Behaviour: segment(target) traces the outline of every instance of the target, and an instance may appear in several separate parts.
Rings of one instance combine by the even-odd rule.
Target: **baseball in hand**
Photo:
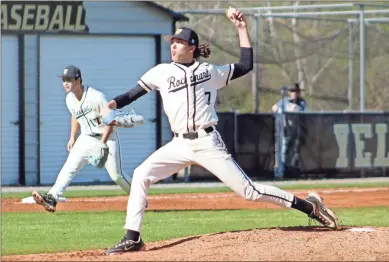
[[[226,10],[226,15],[233,24],[238,28],[242,28],[246,27],[246,23],[243,15],[242,12],[241,12],[235,8],[234,8],[230,6],[229,9]]]
[[[236,18],[235,14],[236,10],[237,9],[230,6],[226,11],[226,16],[230,19],[234,19]]]

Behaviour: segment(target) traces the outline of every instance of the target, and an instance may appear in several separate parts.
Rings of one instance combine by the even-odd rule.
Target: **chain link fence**
[[[259,18],[258,25],[258,34],[255,33],[254,17],[247,17],[253,46],[257,39],[255,62],[258,66],[259,82],[260,112],[270,112],[272,106],[280,97],[280,86],[299,82],[310,111],[330,111],[359,110],[360,64],[360,55],[359,22],[355,23],[350,29],[345,16],[330,16],[305,19],[281,18]],[[382,23],[367,23],[365,29],[366,39],[365,60],[366,68],[365,101],[365,111],[389,110],[389,94],[388,90],[389,74],[389,25]],[[211,44],[212,52],[209,62],[221,64],[237,62],[239,58],[239,43],[236,30],[226,17],[220,14],[187,14],[189,22],[181,22],[176,25],[192,27],[199,34],[201,42],[207,42]],[[230,111],[236,109],[242,112],[252,112],[253,105],[252,86],[252,77],[250,74],[233,82],[233,86],[220,90],[218,111]],[[184,2],[161,2],[159,3],[174,10],[208,9],[227,8],[231,5],[242,7],[262,7],[276,5],[272,2],[258,3],[254,2]],[[352,58],[352,89],[349,88],[349,58]],[[285,2],[281,5],[293,5],[299,2]],[[369,9],[383,9],[383,7],[372,7]],[[316,9],[315,11],[329,11],[324,9]],[[385,17],[385,13],[374,17]],[[366,18],[373,17],[366,14]],[[351,10],[345,8],[341,10]]]

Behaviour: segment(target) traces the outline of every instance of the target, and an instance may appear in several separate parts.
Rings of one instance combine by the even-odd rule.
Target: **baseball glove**
[[[103,118],[104,125],[114,125],[118,127],[131,128],[140,125],[144,124],[144,120],[143,116],[139,115],[138,115],[132,110],[129,112],[125,112],[115,109],[111,111]]]
[[[109,149],[107,145],[101,142],[99,142],[99,144],[93,148],[88,157],[88,161],[90,164],[99,168],[103,168],[104,167],[108,157],[109,151]]]

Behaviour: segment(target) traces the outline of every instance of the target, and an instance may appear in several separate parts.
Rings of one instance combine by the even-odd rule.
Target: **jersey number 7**
[[[205,96],[209,96],[208,97],[206,104],[209,105],[210,105],[211,96],[211,92],[205,92]]]

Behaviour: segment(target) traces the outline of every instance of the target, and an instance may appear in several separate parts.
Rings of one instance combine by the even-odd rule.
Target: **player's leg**
[[[290,160],[289,154],[290,150],[290,146],[292,141],[291,142],[290,136],[286,136],[282,137],[282,152],[281,159],[284,165],[285,166],[289,166],[290,162],[289,160]]]
[[[69,153],[68,157],[58,176],[54,185],[49,192],[52,195],[57,199],[62,196],[64,192],[75,176],[79,171],[82,168],[87,164],[87,158],[91,149],[93,148],[95,138],[85,135],[80,135]]]
[[[128,194],[130,193],[131,185],[130,180],[125,178],[122,165],[122,161],[120,144],[119,139],[115,131],[111,136],[112,136],[112,140],[111,138],[107,141],[107,145],[109,148],[109,155],[106,162],[105,167],[109,175],[113,181],[114,182],[118,185]]]
[[[148,190],[151,185],[172,175],[192,163],[191,158],[192,154],[187,146],[188,145],[179,138],[175,138],[170,142],[156,151],[150,156],[139,166],[135,169],[132,180],[131,190],[128,202],[125,229],[127,229],[126,236],[116,245],[106,250],[104,254],[111,254],[134,251],[138,251],[142,249],[144,245],[140,237],[140,231],[145,209],[146,199]]]
[[[299,167],[300,159],[301,146],[302,146],[303,133],[302,127],[298,124],[300,123],[296,123],[297,125],[295,129],[296,132],[295,133],[293,138],[292,139],[294,140],[293,147],[293,155],[291,161],[292,167],[293,165],[296,169]]]
[[[77,173],[87,162],[86,158],[91,146],[93,146],[93,142],[92,138],[88,136],[80,135],[69,153],[68,157],[57,178],[55,183],[48,193],[38,192],[34,191],[32,194],[37,204],[43,205],[46,210],[51,212],[55,212],[56,208],[56,204],[60,196],[62,196],[65,190]]]
[[[294,208],[303,212],[329,227],[336,227],[337,223],[336,218],[332,211],[325,209],[320,197],[316,195],[309,195],[307,200],[301,199],[288,192],[273,186],[266,185],[255,183],[251,180],[227,152],[219,133],[216,131],[209,136],[203,138],[204,150],[199,150],[195,155],[194,160],[200,165],[207,169],[215,175],[235,192],[247,200],[254,201],[262,201],[272,203],[279,206],[289,208]]]

